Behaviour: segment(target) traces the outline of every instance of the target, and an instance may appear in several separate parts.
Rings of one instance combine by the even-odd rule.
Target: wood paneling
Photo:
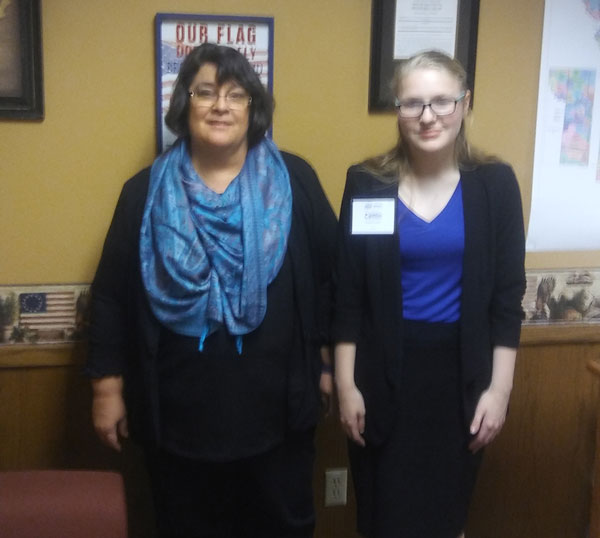
[[[131,538],[154,538],[153,516],[147,476],[143,467],[143,457],[140,450],[131,443],[124,443],[123,454],[119,455],[101,445],[94,434],[90,418],[91,392],[89,381],[80,374],[84,353],[84,347],[62,346],[33,347],[17,346],[0,348],[0,470],[45,469],[112,469],[120,471],[124,477],[127,496]]]
[[[519,352],[513,393],[508,420],[498,439],[487,449],[474,497],[467,530],[467,538],[583,538],[589,524],[591,490],[597,413],[600,409],[600,382],[585,368],[589,361],[600,357],[600,327],[524,327],[522,348]],[[93,432],[89,416],[91,395],[88,381],[79,374],[84,349],[69,347],[0,348],[0,470],[38,468],[108,468],[121,470],[126,481],[132,537],[152,538],[152,510],[142,456],[138,448],[127,442],[121,456],[99,445]],[[348,467],[345,439],[334,415],[324,418],[318,428],[316,438],[317,455],[314,478],[318,520],[316,538],[355,538],[355,503],[350,480],[348,506],[324,508],[324,472],[328,467]]]
[[[317,452],[314,480],[314,486],[315,504],[317,508],[317,523],[315,538],[358,538],[355,519],[356,505],[347,455],[347,448],[346,439],[340,426],[338,416],[332,412],[319,425],[315,439]],[[325,471],[329,468],[348,468],[348,504],[343,506],[324,507]]]
[[[595,441],[594,437],[598,394],[591,375],[586,369],[586,362],[595,354],[600,353],[600,346],[590,344],[555,344],[549,345],[523,346],[519,353],[515,381],[508,420],[498,439],[487,449],[476,489],[468,526],[468,535],[480,538],[575,538],[584,537],[589,520],[591,474]]]
[[[596,411],[597,415],[596,434],[596,445],[595,449],[593,473],[592,484],[593,489],[592,493],[590,521],[590,529],[589,538],[600,538],[600,420],[597,419],[600,414],[600,406],[597,406]],[[595,384],[600,383],[600,354],[597,360],[590,361],[587,365],[589,370],[596,378]]]

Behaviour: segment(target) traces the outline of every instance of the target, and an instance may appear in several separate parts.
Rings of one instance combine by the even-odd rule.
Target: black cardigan
[[[495,346],[518,347],[522,315],[521,302],[525,287],[524,260],[524,232],[520,193],[514,173],[507,164],[495,163],[481,165],[470,171],[461,171],[465,234],[460,327],[463,400],[466,427],[470,424],[481,393],[490,385],[492,369],[492,351]],[[394,416],[396,387],[402,352],[402,319],[401,258],[397,228],[392,235],[350,235],[351,204],[352,198],[397,198],[397,183],[384,183],[357,165],[348,170],[341,211],[336,265],[337,289],[332,337],[335,342],[356,342],[355,381],[364,398],[366,409],[366,439],[373,444],[379,444],[386,436]]]
[[[141,277],[139,255],[139,234],[149,182],[150,168],[146,168],[125,183],[118,201],[92,287],[92,313],[86,374],[91,377],[123,375],[125,382],[124,392],[130,431],[134,438],[147,446],[157,446],[160,442],[157,353],[161,326],[150,309]],[[302,337],[301,359],[290,365],[288,385],[288,430],[305,430],[314,426],[318,418],[319,402],[319,379],[321,368],[319,348],[329,340],[331,269],[335,239],[336,219],[313,169],[302,159],[289,153],[281,152],[290,175],[293,199],[291,228],[288,240],[288,254],[291,260],[295,301]]]

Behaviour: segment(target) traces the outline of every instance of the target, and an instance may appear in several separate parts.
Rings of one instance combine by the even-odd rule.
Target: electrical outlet
[[[347,468],[335,468],[325,470],[325,506],[332,506],[347,505]]]

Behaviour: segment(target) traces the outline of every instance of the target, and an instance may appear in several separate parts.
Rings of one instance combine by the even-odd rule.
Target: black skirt
[[[468,507],[481,459],[481,451],[474,456],[467,448],[471,438],[464,422],[461,393],[458,323],[431,323],[405,321],[404,328],[405,339],[397,399],[396,420],[388,438],[381,446],[362,448],[351,442],[349,452],[357,501],[358,531],[369,538],[457,538],[465,526]],[[365,418],[369,420],[369,409]]]

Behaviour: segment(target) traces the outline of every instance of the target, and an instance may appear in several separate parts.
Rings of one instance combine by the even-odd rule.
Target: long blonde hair
[[[460,62],[441,52],[432,50],[419,53],[401,62],[397,67],[391,84],[392,90],[395,96],[403,78],[416,69],[433,69],[447,72],[457,80],[462,91],[468,91],[466,73]],[[397,144],[385,153],[370,158],[361,163],[362,167],[385,181],[397,181],[410,170],[408,150],[399,130]],[[460,169],[471,169],[482,163],[498,161],[497,159],[471,147],[467,139],[465,131],[464,117],[455,142],[455,159]]]

